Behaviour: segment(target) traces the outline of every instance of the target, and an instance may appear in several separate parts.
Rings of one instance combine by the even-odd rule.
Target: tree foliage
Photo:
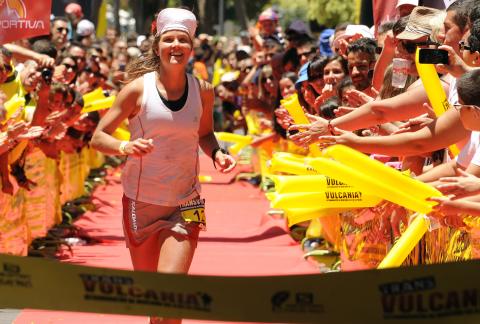
[[[354,0],[309,0],[309,18],[316,20],[321,24],[328,26],[333,27],[339,23],[348,21],[353,22],[355,18],[355,9],[356,5]]]
[[[353,22],[355,19],[356,0],[294,0],[271,0],[271,4],[277,6],[283,13],[285,20],[292,20],[296,18],[313,20],[317,21],[318,23],[329,27],[333,27],[339,23],[349,21]]]

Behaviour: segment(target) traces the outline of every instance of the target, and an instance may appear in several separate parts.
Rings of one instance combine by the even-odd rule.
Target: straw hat
[[[431,21],[438,15],[443,11],[428,7],[419,6],[415,7],[410,15],[408,22],[404,31],[397,35],[397,38],[403,40],[416,40],[422,37],[432,35],[433,26],[431,25]]]

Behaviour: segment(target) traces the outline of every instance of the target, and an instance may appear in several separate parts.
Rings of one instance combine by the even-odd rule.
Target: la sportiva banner
[[[46,35],[50,33],[51,0],[0,0],[0,44],[8,43],[16,40],[33,37],[35,36]]]

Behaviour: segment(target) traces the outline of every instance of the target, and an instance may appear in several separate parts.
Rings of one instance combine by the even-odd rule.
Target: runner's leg
[[[159,239],[160,232],[154,233],[143,242],[137,246],[130,245],[129,248],[131,258],[134,270],[137,271],[145,271],[156,272],[160,252]]]
[[[194,233],[192,237],[181,235],[171,231],[165,230],[160,232],[159,239],[159,243],[160,255],[158,260],[157,271],[163,273],[187,273],[190,267],[197,244],[198,238],[198,232]],[[155,317],[150,317],[150,324],[180,324],[182,320],[180,319],[174,319]]]

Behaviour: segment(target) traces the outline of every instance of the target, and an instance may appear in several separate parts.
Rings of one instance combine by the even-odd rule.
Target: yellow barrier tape
[[[315,275],[260,277],[226,277],[192,276],[139,272],[86,267],[60,263],[49,260],[0,255],[0,306],[12,308],[25,308],[136,315],[154,315],[172,318],[186,318],[228,321],[242,321],[296,323],[403,323],[478,323],[480,319],[480,282],[477,277],[480,270],[480,261],[472,261],[426,266]]]

